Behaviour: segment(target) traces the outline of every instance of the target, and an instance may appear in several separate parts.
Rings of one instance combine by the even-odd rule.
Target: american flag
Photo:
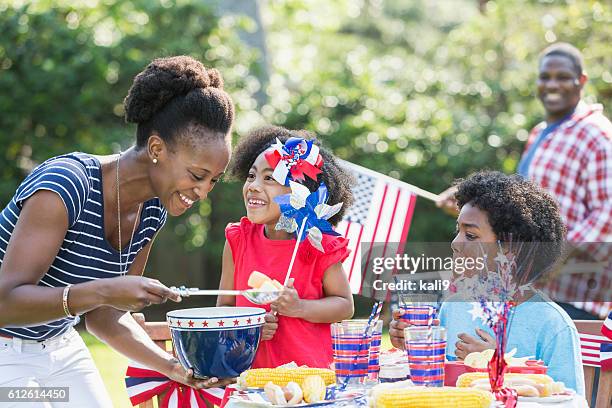
[[[409,231],[416,201],[416,195],[428,195],[435,200],[435,195],[426,192],[408,184],[349,162],[341,161],[341,165],[353,175],[356,181],[353,188],[354,202],[335,230],[349,240],[350,256],[344,261],[343,266],[348,276],[351,287],[353,293],[361,294],[364,275],[370,260],[373,243],[378,247],[383,246],[382,255],[377,251],[377,256],[392,256],[402,251]],[[362,248],[362,242],[367,246]]]
[[[608,341],[602,343],[600,347],[600,357],[602,370],[607,371],[612,371],[612,311],[610,311],[602,326],[601,333],[607,337]]]

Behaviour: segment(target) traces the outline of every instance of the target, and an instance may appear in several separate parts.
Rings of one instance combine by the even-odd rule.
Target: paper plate
[[[554,395],[546,397],[527,397],[519,396],[518,399],[519,402],[532,402],[544,404],[549,404],[560,403],[570,401],[576,396],[575,391],[568,389],[565,394]]]
[[[233,395],[230,398],[227,405],[228,407],[271,408],[279,407],[279,405],[272,405],[267,399],[264,392],[260,390],[251,390]],[[295,407],[321,407],[330,406],[339,407],[343,406],[360,407],[367,407],[367,402],[365,394],[360,392],[347,392],[334,399],[330,399],[314,403],[303,403],[292,406]]]

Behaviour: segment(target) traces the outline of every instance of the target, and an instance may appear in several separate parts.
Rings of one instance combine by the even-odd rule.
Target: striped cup
[[[411,326],[404,329],[406,351],[409,363],[410,373],[412,382],[417,385],[436,387],[442,387],[444,382],[444,366],[446,343],[446,332],[445,328],[438,326]]]

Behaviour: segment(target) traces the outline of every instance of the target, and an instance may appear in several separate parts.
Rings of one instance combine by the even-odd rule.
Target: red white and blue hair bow
[[[332,206],[327,204],[328,192],[326,185],[322,182],[316,192],[312,192],[305,186],[296,182],[290,181],[291,193],[273,198],[279,204],[281,211],[281,215],[278,222],[275,227],[278,230],[284,230],[290,233],[294,233],[300,225],[304,224],[303,229],[307,232],[306,236],[311,244],[320,251],[324,252],[322,245],[322,234],[337,236],[341,235],[334,231],[332,226],[327,220],[339,212],[344,203],[338,203]],[[298,239],[303,240],[303,235]]]
[[[323,159],[319,152],[319,148],[310,140],[295,137],[291,137],[284,144],[277,138],[275,143],[270,147],[273,149],[265,153],[265,157],[269,165],[274,169],[273,178],[281,184],[289,187],[289,181],[303,182],[306,176],[316,181],[319,173],[323,164]]]
[[[159,401],[159,408],[203,408],[207,407],[202,390],[197,390],[172,380],[158,372],[147,368],[136,363],[131,362],[127,369],[125,381],[128,395],[131,403],[135,406],[163,393],[166,392],[165,396]]]

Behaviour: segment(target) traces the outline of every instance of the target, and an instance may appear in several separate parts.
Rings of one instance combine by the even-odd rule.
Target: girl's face
[[[273,199],[278,196],[291,193],[291,188],[278,183],[272,176],[273,172],[264,155],[267,152],[262,152],[256,159],[250,169],[243,187],[243,197],[246,209],[248,219],[253,223],[267,225],[273,228],[276,224],[280,216],[280,207]]]
[[[486,255],[489,269],[491,271],[495,264],[494,260],[497,252],[497,237],[492,228],[489,222],[487,213],[470,203],[466,203],[462,208],[457,220],[457,233],[451,244],[454,259],[463,258],[467,259],[471,258],[475,260]],[[465,274],[470,274],[467,270]]]
[[[151,176],[155,193],[160,199],[164,206],[172,216],[177,216],[182,214],[196,202],[205,199],[224,173],[229,161],[231,153],[231,147],[228,140],[216,137],[205,143],[178,143],[171,152],[166,146],[163,150],[157,153],[158,163],[152,165]]]

